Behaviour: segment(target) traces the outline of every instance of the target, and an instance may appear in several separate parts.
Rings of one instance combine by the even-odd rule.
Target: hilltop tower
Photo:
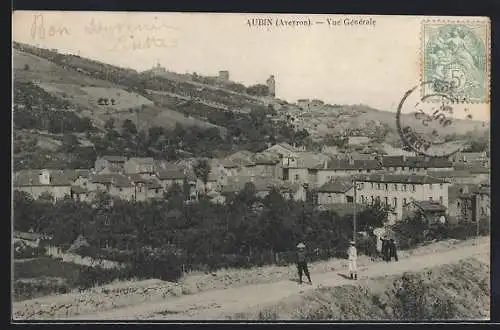
[[[225,70],[221,70],[220,72],[219,70],[219,74],[218,78],[219,82],[226,83],[230,82],[229,81],[229,71]]]
[[[275,79],[274,75],[272,75],[267,79],[266,83],[269,91],[269,96],[275,97]]]

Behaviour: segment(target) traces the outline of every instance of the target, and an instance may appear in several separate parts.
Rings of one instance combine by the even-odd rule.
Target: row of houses
[[[151,198],[159,198],[175,183],[182,185],[188,183],[190,191],[190,199],[196,199],[202,190],[215,202],[225,202],[227,194],[239,192],[251,182],[257,195],[264,196],[273,188],[278,188],[285,197],[297,200],[305,200],[309,189],[317,192],[317,202],[320,206],[352,204],[354,198],[353,177],[358,180],[356,202],[362,205],[379,201],[392,207],[394,219],[403,219],[406,206],[420,203],[431,208],[441,205],[450,216],[464,213],[453,210],[457,203],[455,199],[450,200],[448,189],[461,184],[477,184],[489,181],[489,169],[478,167],[474,172],[463,168],[457,169],[449,159],[426,159],[409,156],[387,156],[359,159],[353,157],[335,158],[319,153],[308,152],[286,144],[277,144],[258,154],[245,151],[237,152],[223,159],[209,159],[210,172],[206,182],[195,176],[193,168],[197,159],[188,159],[174,163],[148,158],[129,158],[118,156],[106,156],[98,158],[92,170],[44,170],[24,171],[17,173],[14,182],[15,188],[29,193],[35,198],[39,198],[44,192],[50,193],[56,200],[68,196],[81,200],[91,200],[99,190],[127,200],[145,200]],[[469,204],[461,202],[461,207]],[[447,208],[450,203],[454,206]]]

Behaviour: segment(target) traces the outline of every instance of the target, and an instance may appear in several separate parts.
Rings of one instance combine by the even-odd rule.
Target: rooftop
[[[439,203],[440,202],[422,201],[414,201],[413,204],[418,208],[426,212],[442,212],[446,211],[446,207]]]
[[[448,183],[444,179],[428,176],[429,175],[409,174],[404,174],[382,173],[375,173],[373,174],[363,175],[363,174],[354,176],[356,180],[362,182],[373,182],[396,183],[424,184]]]
[[[132,181],[127,177],[121,174],[115,173],[112,173],[108,174],[98,174],[93,177],[92,180],[93,183],[108,184],[113,185],[117,187],[132,187],[133,185]]]
[[[355,159],[351,160],[345,159],[333,159],[327,162],[326,169],[341,170],[377,170],[382,168],[377,160],[364,159],[366,160]]]
[[[122,156],[106,155],[105,155],[101,157],[101,158],[106,160],[110,162],[121,162],[123,163],[127,161],[127,157]]]
[[[432,158],[426,159],[421,157],[407,156],[382,156],[382,163],[383,167],[400,167],[423,168],[449,168],[453,167],[453,163],[447,159],[443,158]]]
[[[347,191],[352,188],[352,183],[344,180],[345,181],[335,181],[329,182],[320,187],[317,191],[320,192],[344,193],[347,192]]]
[[[155,162],[153,158],[151,157],[133,157],[128,160],[131,161],[132,161],[140,165],[155,165]]]
[[[14,187],[32,186],[48,186],[42,183],[40,181],[40,176],[44,170],[29,170],[27,171],[23,171],[16,173],[14,181]],[[72,182],[78,177],[78,173],[74,170],[47,170],[50,176],[50,183],[47,185],[50,186],[71,186]],[[82,172],[82,175],[89,175],[89,172]]]

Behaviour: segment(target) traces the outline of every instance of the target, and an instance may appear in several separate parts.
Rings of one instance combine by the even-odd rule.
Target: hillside
[[[206,77],[170,73],[158,74],[151,71],[139,72],[89,59],[23,44],[14,43],[13,57],[14,65],[14,121],[16,130],[33,130],[30,135],[36,135],[43,131],[42,141],[15,162],[16,166],[46,166],[44,158],[59,166],[88,166],[98,154],[133,154],[141,150],[140,155],[173,159],[181,157],[177,151],[182,150],[197,156],[223,155],[240,150],[260,151],[270,144],[281,142],[305,146],[310,149],[319,149],[329,136],[363,135],[371,137],[378,142],[387,142],[397,146],[401,144],[395,125],[395,114],[360,105],[331,105],[322,103],[313,107],[247,94],[249,88],[237,83],[219,84]],[[456,120],[453,125],[439,131],[443,135],[449,136],[469,134],[472,139],[483,135],[490,126],[470,120]],[[51,139],[61,140],[64,134],[78,135],[80,146],[94,147],[93,151],[74,152],[73,159],[84,159],[69,165],[65,155],[72,147],[62,150]],[[15,142],[16,150],[23,149],[24,144]],[[437,128],[429,126],[429,134]],[[68,142],[75,139],[67,136]]]

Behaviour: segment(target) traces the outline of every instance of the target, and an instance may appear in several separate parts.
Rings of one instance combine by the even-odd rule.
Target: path
[[[353,281],[344,278],[336,272],[331,272],[317,275],[311,274],[315,286],[312,287],[306,284],[301,285],[289,280],[275,283],[251,285],[230,289],[204,292],[159,302],[147,303],[90,315],[78,315],[67,318],[73,320],[132,320],[149,319],[176,320],[203,319],[207,320],[223,318],[223,314],[242,312],[256,306],[262,306],[279,301],[291,295],[299,294],[318,286],[339,286],[353,283]],[[360,270],[359,279],[401,274],[406,271],[418,271],[424,269],[457,262],[470,257],[479,257],[484,260],[489,260],[484,256],[489,254],[490,243],[482,243],[476,246],[457,247],[456,249],[429,255],[413,256],[398,262],[373,264]]]

